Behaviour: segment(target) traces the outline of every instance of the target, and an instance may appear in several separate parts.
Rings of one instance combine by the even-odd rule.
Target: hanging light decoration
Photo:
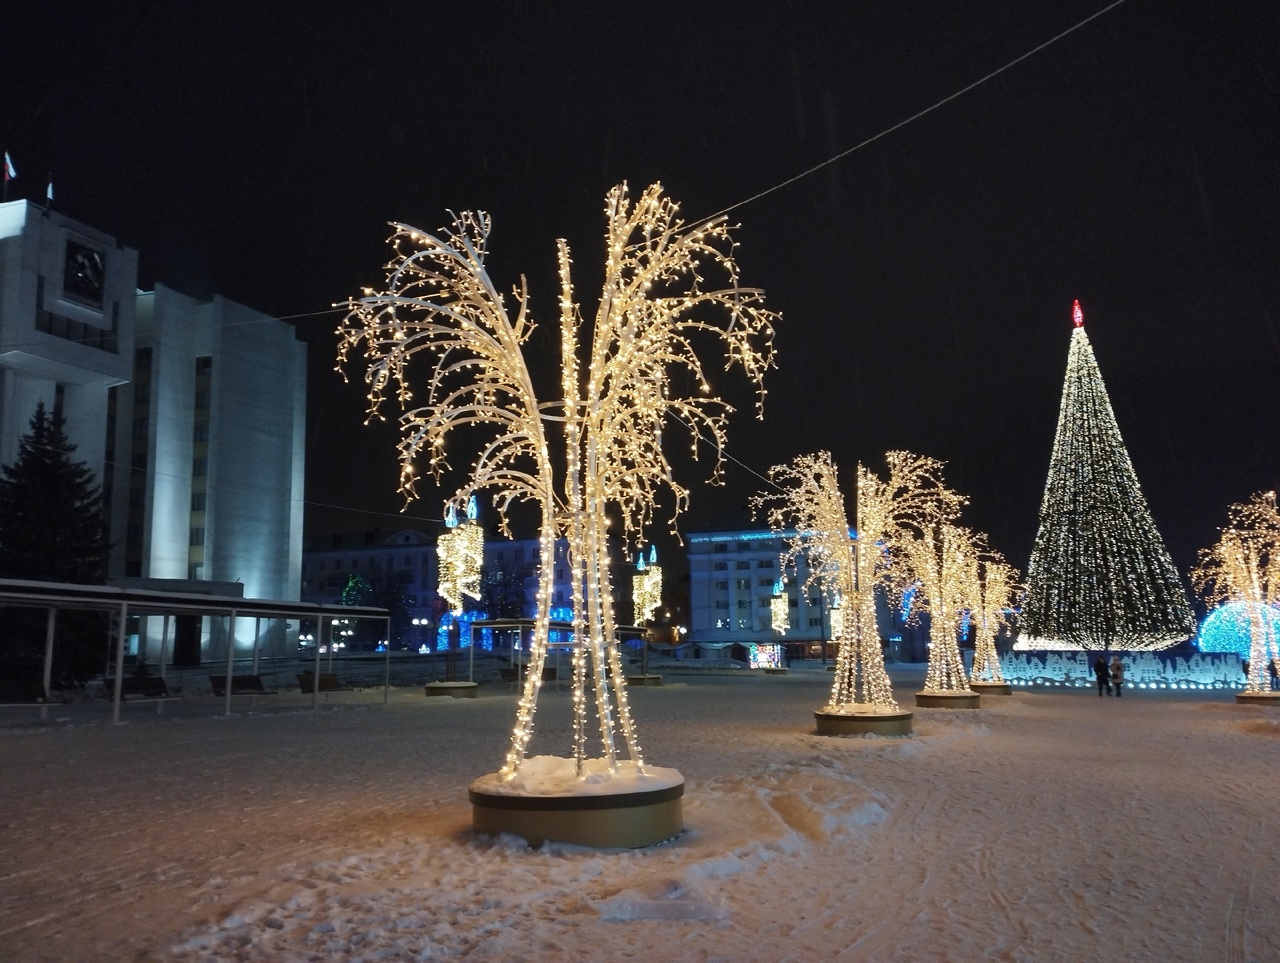
[[[770,601],[771,625],[773,631],[780,634],[786,633],[790,628],[790,609],[788,596],[785,590],[784,579],[780,578],[775,582],[773,595]]]
[[[438,592],[450,605],[450,609],[455,616],[463,612],[464,596],[479,600],[484,547],[483,530],[476,520],[477,510],[475,496],[468,498],[466,519],[460,523],[453,503],[449,503],[445,515],[446,532],[437,540],[437,552],[439,569]]]
[[[651,619],[661,605],[662,597],[662,568],[657,562],[656,546],[651,546],[648,564],[642,551],[637,557],[636,571],[633,577],[633,616],[638,626]]]

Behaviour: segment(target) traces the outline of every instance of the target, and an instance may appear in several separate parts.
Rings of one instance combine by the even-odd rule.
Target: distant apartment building
[[[207,586],[219,594],[296,601],[300,579],[303,506],[305,403],[305,347],[287,324],[220,297],[198,301],[158,284],[150,293],[137,290],[138,254],[103,232],[24,200],[0,205],[0,463],[12,463],[37,403],[63,411],[69,440],[102,487],[112,543],[109,577],[189,590]],[[234,628],[236,646],[250,648],[255,634],[268,651],[284,648],[287,625],[262,626],[251,622]],[[225,628],[211,624],[200,645],[204,651],[225,636]],[[143,642],[158,628],[138,626]]]
[[[803,554],[787,571],[780,566],[786,548],[785,539],[794,533],[756,530],[693,533],[687,536],[689,579],[689,627],[682,647],[691,658],[721,657],[745,659],[748,646],[783,643],[791,659],[833,659],[836,653],[832,639],[830,602],[820,591],[804,588],[808,572]],[[882,633],[887,626],[886,653],[889,658],[911,658],[915,648],[922,645],[920,630],[903,624],[902,612],[891,608],[883,595],[876,600]],[[789,628],[784,632],[773,631],[771,604],[781,577],[786,576],[782,588],[787,600]]]

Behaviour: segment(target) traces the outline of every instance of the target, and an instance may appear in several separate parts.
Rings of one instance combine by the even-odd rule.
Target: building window
[[[728,590],[729,586],[728,580],[719,580],[715,582],[715,588],[718,590]]]
[[[722,571],[727,570],[727,561],[716,561],[714,564],[714,570],[718,571]]]
[[[192,468],[192,473],[193,477],[203,477],[208,475],[208,459],[205,457],[198,457],[193,459]]]
[[[726,553],[728,549],[727,544],[722,543],[718,543],[713,546],[713,551],[717,553]]]
[[[740,590],[749,590],[750,586],[750,579],[740,578],[736,580],[736,587]]]
[[[757,568],[764,569],[773,569],[775,566],[775,559],[762,559],[757,562]]]
[[[737,603],[737,607],[739,610],[748,609],[750,608],[750,599],[739,599]]]
[[[190,529],[189,545],[194,546],[202,546],[205,542],[205,529],[202,527],[194,527]]]
[[[729,606],[728,600],[716,600],[715,604],[715,608],[718,609],[727,610]]]
[[[822,617],[809,617],[808,622],[809,627],[818,627],[822,625]]]
[[[747,560],[740,560],[735,563],[735,568],[739,570],[750,569],[750,562]]]
[[[191,496],[191,512],[202,512],[206,510],[207,491],[194,491]]]

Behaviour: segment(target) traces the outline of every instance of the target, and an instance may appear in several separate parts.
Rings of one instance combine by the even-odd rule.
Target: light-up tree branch
[[[580,342],[581,314],[574,300],[568,245],[559,240],[562,399],[544,405],[537,401],[524,352],[534,326],[528,315],[524,282],[513,291],[517,316],[511,318],[484,265],[490,224],[486,214],[465,212],[437,235],[395,224],[386,290],[354,299],[340,331],[339,365],[355,350],[363,352],[372,418],[393,388],[401,408],[401,492],[415,498],[416,464],[422,456],[437,479],[448,466],[444,441],[458,427],[477,424],[489,430],[455,502],[480,488],[493,490],[504,531],[512,502],[535,502],[541,514],[540,583],[530,664],[503,775],[513,777],[526,756],[547,649],[555,538],[562,533],[568,541],[574,612],[574,756],[581,774],[587,744],[588,690],[594,695],[604,759],[616,769],[614,704],[632,762],[644,766],[629,712],[619,655],[612,644],[615,628],[607,545],[609,512],[620,518],[624,535],[639,542],[661,488],[675,493],[675,515],[686,507],[688,492],[675,481],[662,445],[662,427],[672,420],[690,428],[695,457],[698,433],[706,432],[720,452],[732,407],[712,394],[700,352],[707,339],[721,344],[726,368],[741,365],[763,400],[762,376],[772,363],[773,313],[764,309],[762,292],[740,287],[728,226],[722,219],[687,229],[657,184],[632,203],[623,184],[606,196],[607,248],[604,285],[589,344]],[[547,421],[562,422],[567,455],[561,484],[557,487],[544,426]],[[410,361],[421,353],[428,365],[422,397],[414,392]],[[670,378],[674,371],[702,390],[696,397],[681,396]],[[724,276],[723,285],[704,290],[704,269]]]
[[[1256,493],[1249,502],[1233,504],[1228,508],[1229,522],[1214,547],[1200,551],[1200,561],[1190,574],[1197,590],[1211,603],[1239,602],[1245,614],[1250,632],[1250,655],[1246,691],[1257,693],[1267,689],[1267,667],[1272,659],[1280,657],[1280,641],[1276,637],[1270,608],[1280,603],[1280,519],[1275,492]]]

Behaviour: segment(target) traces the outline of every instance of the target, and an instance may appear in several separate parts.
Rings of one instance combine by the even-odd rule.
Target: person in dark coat
[[[1105,691],[1107,695],[1111,695],[1110,677],[1107,664],[1102,656],[1099,656],[1095,662],[1093,667],[1098,685],[1098,695],[1101,697]]]

